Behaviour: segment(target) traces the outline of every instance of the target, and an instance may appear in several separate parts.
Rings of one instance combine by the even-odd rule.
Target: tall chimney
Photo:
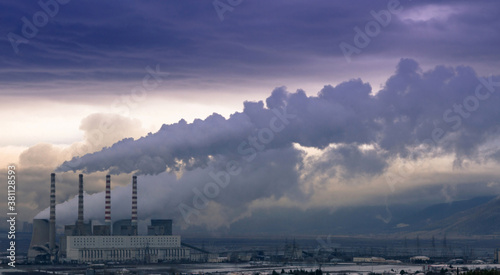
[[[55,173],[51,174],[50,196],[50,211],[49,232],[49,248],[51,253],[54,253],[55,247],[55,238],[56,234],[55,221]]]
[[[105,201],[105,225],[109,226],[110,229],[111,227],[111,204],[110,185],[110,175],[107,175],[106,178],[106,182]]]
[[[79,187],[78,206],[78,218],[77,223],[80,228],[79,229],[79,230],[83,230],[83,226],[84,216],[83,217],[84,211],[84,203],[83,198],[84,200],[83,193],[83,175],[81,174],[79,174]]]
[[[131,220],[132,228],[133,232],[132,233],[133,235],[137,235],[137,176],[133,176],[132,189],[132,213]]]

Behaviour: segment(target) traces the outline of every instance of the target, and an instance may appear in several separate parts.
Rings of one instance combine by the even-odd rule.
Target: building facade
[[[181,261],[190,259],[189,250],[181,247],[181,236],[164,235],[160,236],[66,236],[66,260],[82,263],[87,262],[105,262],[109,261],[126,262],[143,262],[152,263],[166,261]]]

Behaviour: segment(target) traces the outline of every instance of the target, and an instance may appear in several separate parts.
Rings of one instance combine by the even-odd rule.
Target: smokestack
[[[83,222],[84,220],[83,216],[84,212],[83,203],[84,205],[83,198],[83,175],[81,174],[79,174],[79,187],[78,206],[78,218],[77,223],[79,227],[80,225],[80,229],[82,229],[81,226],[83,226]]]
[[[55,221],[55,173],[51,174],[50,196],[50,211],[49,232],[49,248],[52,254],[54,252],[55,248],[55,238],[56,234]]]
[[[132,211],[131,222],[133,230],[132,234],[135,235],[137,235],[137,176],[133,176],[132,189]]]
[[[109,226],[111,229],[111,204],[110,185],[110,175],[107,175],[106,178],[106,182],[105,201],[105,225]]]

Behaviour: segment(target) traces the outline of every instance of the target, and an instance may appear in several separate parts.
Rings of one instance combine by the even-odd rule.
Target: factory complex
[[[84,211],[83,188],[83,175],[79,174],[78,217],[75,223],[64,226],[64,233],[56,243],[55,182],[55,174],[52,172],[50,187],[50,219],[33,219],[33,232],[28,255],[28,261],[34,263],[40,262],[81,263],[134,262],[150,263],[180,261],[192,261],[207,260],[208,252],[196,248],[182,246],[180,235],[172,235],[172,219],[153,219],[147,229],[147,235],[138,235],[137,224],[137,177],[133,175],[132,184],[132,198],[131,219],[119,220],[112,223],[111,218],[111,190],[110,186],[111,178],[108,174],[106,178],[105,215],[104,225],[96,225],[92,226],[91,222],[85,223],[83,217]]]

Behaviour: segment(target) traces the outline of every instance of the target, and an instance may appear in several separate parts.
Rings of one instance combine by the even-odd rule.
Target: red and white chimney
[[[78,229],[82,230],[84,228],[82,228],[84,220],[84,204],[83,185],[83,174],[79,174],[79,186],[78,205],[78,218],[77,223],[80,228]]]
[[[106,182],[105,201],[105,225],[109,226],[110,229],[111,227],[111,203],[110,184],[110,175],[107,175],[106,178]]]
[[[132,206],[131,223],[133,230],[133,235],[136,235],[137,233],[137,176],[133,176],[132,187]]]
[[[55,249],[55,238],[56,234],[55,219],[55,206],[56,208],[55,199],[55,173],[51,174],[50,195],[50,210],[49,231],[49,248],[51,253],[53,253]]]

